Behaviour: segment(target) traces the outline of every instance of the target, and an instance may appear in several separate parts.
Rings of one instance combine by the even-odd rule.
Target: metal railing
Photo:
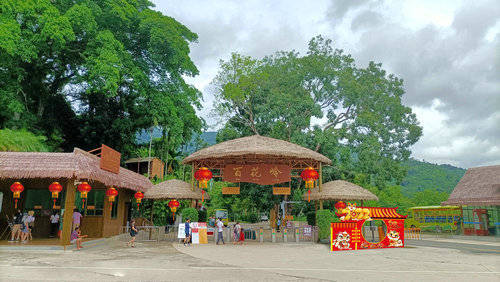
[[[245,241],[262,242],[289,243],[309,242],[314,243],[318,241],[318,226],[307,226],[293,227],[289,229],[283,229],[279,230],[270,228],[255,228],[242,226],[245,237]],[[171,242],[179,242],[183,239],[178,239],[178,225],[169,225],[165,226],[135,226],[139,231],[136,235],[136,241],[141,242],[156,242],[158,243],[162,241]],[[224,227],[223,236],[224,242],[235,242],[233,227]],[[126,226],[122,226],[122,233],[119,238],[123,241],[127,241],[130,240],[130,227]],[[213,233],[207,236],[208,242],[215,243],[218,235],[217,230],[209,227],[208,231],[213,231]]]

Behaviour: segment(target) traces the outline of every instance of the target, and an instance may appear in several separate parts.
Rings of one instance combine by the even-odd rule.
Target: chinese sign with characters
[[[223,170],[223,179],[224,181],[236,183],[237,182],[247,182],[254,183],[262,185],[270,185],[278,183],[289,182],[291,179],[291,168],[287,165],[265,164],[243,165],[239,165],[231,164],[225,166]]]

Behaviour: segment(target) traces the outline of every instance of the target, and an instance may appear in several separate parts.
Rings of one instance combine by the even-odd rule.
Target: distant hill
[[[466,171],[465,169],[446,164],[439,165],[420,161],[413,159],[411,159],[406,162],[408,169],[408,173],[402,183],[403,188],[402,191],[406,196],[410,196],[416,192],[430,189],[450,194],[454,188]]]
[[[405,196],[410,196],[416,192],[427,190],[434,190],[450,194],[456,185],[465,173],[465,169],[446,164],[439,165],[423,161],[419,161],[414,159],[410,159],[405,164],[408,168],[408,173],[402,183],[403,188],[402,191]],[[208,145],[212,145],[216,143],[216,138],[217,132],[203,132],[201,135],[201,139]],[[196,146],[196,136],[194,136],[189,144],[181,149],[187,154],[194,153]],[[137,140],[140,145],[141,144],[149,142],[149,133],[143,132],[137,135]],[[153,138],[161,138],[161,130],[156,128],[153,132]]]

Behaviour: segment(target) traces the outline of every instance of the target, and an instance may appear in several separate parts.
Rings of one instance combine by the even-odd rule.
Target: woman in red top
[[[239,238],[239,242],[237,242],[241,244],[241,245],[243,244],[245,240],[244,236],[244,232],[243,228],[240,228],[240,233],[238,234],[240,234]]]

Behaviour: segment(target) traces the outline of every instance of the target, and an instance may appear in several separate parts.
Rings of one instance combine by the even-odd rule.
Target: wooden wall
[[[127,215],[126,205],[125,203],[130,201],[133,197],[134,192],[130,190],[124,189],[118,189],[119,193],[118,199],[118,203],[117,218],[111,218],[111,204],[106,197],[104,207],[102,237],[108,237],[112,236],[117,235],[121,232],[122,226],[123,228],[124,219]]]
[[[154,158],[151,163],[151,172],[150,176],[151,178],[155,176],[160,179],[162,179],[164,174],[164,164],[160,159]]]

